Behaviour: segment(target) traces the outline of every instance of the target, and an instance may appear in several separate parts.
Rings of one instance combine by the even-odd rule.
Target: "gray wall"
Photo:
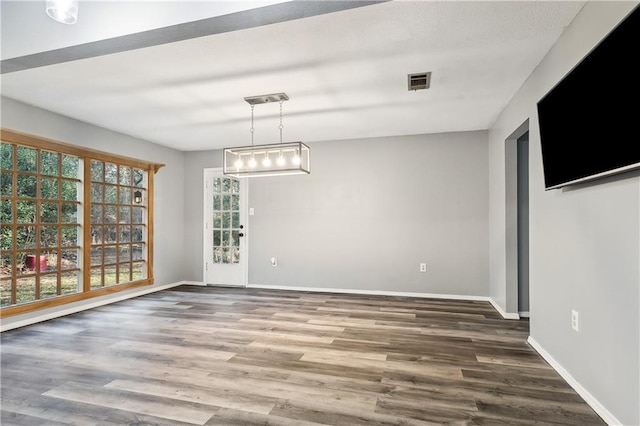
[[[505,272],[506,247],[505,242],[505,140],[522,123],[530,117],[529,165],[530,225],[530,293],[531,337],[543,349],[610,413],[627,426],[640,424],[640,394],[638,378],[640,374],[640,319],[639,314],[640,258],[640,178],[637,173],[603,180],[562,190],[544,191],[543,175],[536,103],[549,90],[635,6],[637,2],[589,2],[508,105],[489,132],[490,190],[490,292],[495,301],[504,301],[508,290]],[[573,331],[570,322],[572,308],[580,313],[580,332]]]
[[[156,231],[154,237],[154,277],[156,286],[178,282],[184,279],[183,262],[183,237],[181,229],[184,222],[183,211],[184,200],[183,198],[184,154],[178,151],[88,124],[7,98],[1,97],[1,123],[3,127],[78,145],[122,155],[165,164],[155,176],[155,189],[154,222]],[[3,324],[20,321],[26,318],[52,312],[56,310],[68,309],[71,305],[58,307],[3,319]],[[92,303],[99,299],[94,298],[74,304],[73,306]],[[119,296],[124,293],[102,297],[102,299]]]
[[[184,227],[184,242],[185,254],[184,267],[185,275],[183,279],[187,281],[204,282],[203,271],[203,241],[204,207],[204,168],[222,167],[222,150],[213,150],[211,151],[194,151],[185,153],[184,196],[185,200]]]
[[[252,179],[249,184],[249,206],[255,209],[255,216],[250,216],[247,231],[249,245],[249,284],[284,286],[429,293],[488,296],[488,165],[486,132],[455,133],[312,143],[312,174],[305,176]],[[185,200],[189,208],[185,215],[185,232],[189,280],[202,281],[202,190],[203,168],[220,166],[220,152],[186,153]],[[427,262],[427,273],[419,273],[419,262]],[[278,267],[271,266],[270,257],[278,258]]]

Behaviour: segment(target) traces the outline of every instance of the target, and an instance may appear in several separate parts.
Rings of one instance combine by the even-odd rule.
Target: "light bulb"
[[[257,163],[254,157],[251,157],[248,162],[249,169],[250,168],[255,168],[257,164]]]
[[[265,167],[269,167],[271,164],[272,163],[270,157],[269,159],[268,155],[265,155],[264,159],[262,161],[262,165]]]
[[[284,157],[281,154],[277,159],[276,161],[277,165],[281,167],[285,165],[286,161]]]
[[[234,166],[238,169],[242,168],[243,166],[243,162],[240,158],[238,159],[234,162]]]
[[[292,163],[295,165],[300,165],[301,161],[301,159],[299,155],[297,153],[292,159]]]

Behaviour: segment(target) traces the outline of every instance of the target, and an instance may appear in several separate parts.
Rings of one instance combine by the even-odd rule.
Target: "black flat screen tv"
[[[579,63],[537,103],[545,186],[547,190],[640,168],[640,65],[640,6],[636,8],[620,23]]]

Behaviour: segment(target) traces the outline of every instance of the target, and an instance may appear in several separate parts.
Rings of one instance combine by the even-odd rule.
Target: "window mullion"
[[[35,281],[35,293],[34,297],[35,301],[41,300],[41,284],[40,275],[42,272],[40,259],[41,253],[41,235],[42,231],[41,212],[40,208],[42,201],[41,195],[42,193],[40,167],[41,169],[41,150],[36,148],[36,167],[35,171],[36,187],[35,199],[36,203],[35,234],[35,257],[33,267],[34,265]]]
[[[90,292],[91,260],[91,204],[91,159],[88,157],[83,157],[83,170],[84,174],[83,183],[83,193],[82,214],[83,218],[81,226],[83,238],[82,239],[83,261],[82,274],[83,292]]]
[[[147,279],[153,281],[153,236],[154,234],[153,229],[154,219],[153,221],[154,189],[154,174],[152,170],[147,171],[147,186],[146,221],[147,244],[146,248],[147,254],[147,260],[146,264],[147,268]]]

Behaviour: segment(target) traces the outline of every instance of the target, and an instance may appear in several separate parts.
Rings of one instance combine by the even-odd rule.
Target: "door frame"
[[[519,240],[518,227],[518,158],[517,154],[518,140],[529,131],[529,120],[528,118],[505,139],[505,255],[505,312],[515,318],[520,318],[518,302],[519,298],[519,281],[518,244]],[[530,287],[531,281],[529,276],[529,286],[528,291],[530,297],[531,291]],[[531,300],[529,296],[529,312],[531,312]],[[522,317],[528,317],[529,313],[523,313]]]
[[[208,175],[211,173],[219,173],[223,175],[223,167],[214,167],[212,168],[204,168],[203,173],[203,188],[202,199],[203,203],[202,238],[203,245],[202,256],[202,269],[203,285],[219,286],[230,286],[221,284],[207,283],[207,277],[209,257],[209,251],[207,235],[209,231],[207,224],[210,208],[207,204],[208,196]],[[241,247],[240,256],[245,261],[241,262],[242,268],[242,283],[233,287],[239,287],[246,288],[248,284],[248,279],[249,259],[248,255],[249,249],[249,242],[248,221],[249,217],[248,213],[249,209],[249,187],[247,179],[237,178],[240,182],[240,189],[246,201],[240,212],[241,216],[240,220],[245,226],[243,239],[244,243]]]

